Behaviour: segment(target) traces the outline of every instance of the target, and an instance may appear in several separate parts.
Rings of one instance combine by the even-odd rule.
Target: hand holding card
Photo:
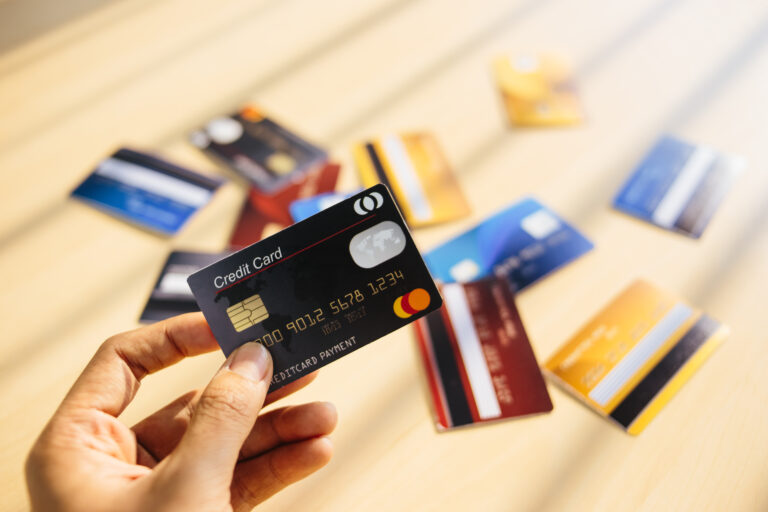
[[[386,186],[377,185],[351,197],[312,217],[248,247],[189,276],[189,284],[221,347],[226,354],[248,341],[259,341],[269,349],[274,362],[274,375],[270,390],[281,387],[439,308],[443,301]]]

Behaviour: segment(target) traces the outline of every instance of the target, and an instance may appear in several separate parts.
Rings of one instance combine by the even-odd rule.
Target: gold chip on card
[[[260,296],[256,294],[248,298],[227,308],[227,314],[233,326],[238,333],[261,322],[270,316]]]

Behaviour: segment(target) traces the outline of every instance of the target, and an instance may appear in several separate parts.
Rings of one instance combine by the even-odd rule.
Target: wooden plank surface
[[[234,178],[191,148],[184,136],[209,117],[253,99],[303,134],[327,146],[344,167],[341,188],[356,186],[349,153],[350,142],[388,130],[427,129],[437,133],[474,207],[472,219],[415,232],[419,245],[426,250],[522,195],[535,195],[582,229],[597,244],[594,251],[518,296],[518,304],[537,355],[544,360],[604,303],[636,277],[646,277],[683,296],[731,326],[733,335],[639,438],[629,437],[552,386],[555,411],[547,416],[445,434],[435,432],[410,329],[403,330],[323,370],[318,380],[289,401],[332,400],[340,411],[333,462],[324,470],[265,503],[264,510],[765,510],[768,506],[768,427],[764,315],[768,297],[768,149],[764,134],[768,121],[768,5],[761,1],[683,0],[657,1],[553,0],[454,2],[435,0],[281,0],[111,0],[75,0],[49,11],[41,1],[0,1],[0,308],[5,342],[0,347],[0,489],[2,510],[27,508],[21,469],[29,445],[96,347],[110,334],[134,327],[160,266],[171,249],[223,249],[246,189],[236,177],[174,239],[156,237],[67,199],[68,193],[98,160],[124,143],[150,149],[205,172]],[[658,230],[610,210],[612,195],[654,139],[667,131],[747,157],[749,164],[701,240],[695,241]],[[543,50],[563,52],[574,64],[589,119],[582,127],[550,130],[513,130],[506,124],[490,74],[490,60],[499,53]],[[223,357],[210,353],[150,377],[124,416],[129,424],[208,379]]]

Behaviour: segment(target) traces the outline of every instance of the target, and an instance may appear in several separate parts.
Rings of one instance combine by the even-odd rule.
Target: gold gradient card
[[[402,212],[409,226],[417,227],[455,220],[468,216],[470,212],[470,207],[450,166],[434,136],[428,133],[419,132],[395,135],[391,134],[357,144],[353,146],[353,156],[364,187],[369,187],[381,182],[391,189]]]
[[[580,123],[584,116],[583,109],[576,90],[569,65],[561,58],[555,55],[543,54],[539,55],[501,56],[493,61],[493,70],[510,122],[516,125],[529,126],[547,126],[570,125]]]
[[[689,379],[707,358],[729,335],[728,327],[666,292],[645,281],[640,280],[633,283],[601,311],[551,357],[545,366],[546,373],[573,395],[632,434],[639,434]]]

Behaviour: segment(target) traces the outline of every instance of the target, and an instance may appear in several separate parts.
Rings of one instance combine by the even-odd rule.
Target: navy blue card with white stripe
[[[664,228],[696,238],[700,237],[738,174],[744,166],[743,158],[726,155],[706,146],[692,144],[671,136],[664,136],[658,141],[631,175],[614,200],[614,208]]]
[[[99,163],[96,169],[72,192],[72,196],[121,218],[162,234],[171,235],[179,231],[195,212],[209,202],[213,194],[224,181],[201,175],[150,155],[127,149],[120,149],[111,156]]]

